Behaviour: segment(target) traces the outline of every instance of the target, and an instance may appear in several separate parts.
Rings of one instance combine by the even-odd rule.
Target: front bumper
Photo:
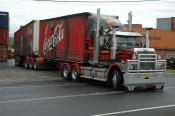
[[[165,82],[165,72],[149,72],[141,73],[137,72],[135,73],[125,73],[124,76],[124,86],[134,86],[136,87],[141,86],[145,86],[143,87],[148,86],[153,86],[157,84],[164,84]]]

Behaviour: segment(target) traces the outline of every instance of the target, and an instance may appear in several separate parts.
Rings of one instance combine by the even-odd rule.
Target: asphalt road
[[[166,85],[164,91],[155,91],[137,90],[133,92],[118,91],[114,91],[109,87],[103,83],[98,82],[94,81],[89,81],[85,80],[82,82],[69,82],[63,81],[57,71],[37,71],[27,70],[18,67],[14,67],[12,61],[11,63],[1,63],[0,66],[0,116],[149,116],[175,116],[175,74],[166,74]]]

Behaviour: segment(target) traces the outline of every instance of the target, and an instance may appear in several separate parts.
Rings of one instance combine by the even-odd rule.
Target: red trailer
[[[8,59],[8,41],[9,27],[9,16],[8,12],[1,12],[0,10],[0,62],[6,62]]]
[[[154,49],[150,48],[141,48],[141,34],[134,32],[124,32],[120,31],[123,27],[123,26],[116,16],[109,16],[96,14],[86,13],[87,12],[77,14],[54,18],[42,20],[34,27],[32,28],[36,30],[31,32],[39,32],[39,34],[32,34],[33,38],[32,47],[34,48],[34,44],[36,44],[36,50],[32,49],[30,51],[28,54],[23,54],[24,58],[24,64],[26,68],[38,70],[38,69],[51,67],[52,68],[55,66],[60,67],[62,76],[65,80],[70,80],[77,81],[81,78],[86,78],[108,82],[111,84],[114,89],[120,89],[124,86],[130,90],[132,90],[136,87],[152,87],[158,89],[163,89],[164,84],[164,80],[163,76],[165,69],[165,61],[161,60],[157,60],[157,56]],[[21,34],[18,35],[18,33],[28,27],[29,27],[30,23],[15,33],[15,39],[20,38]],[[16,44],[18,44],[21,42],[20,46],[24,45],[20,39]],[[32,41],[32,38],[29,37],[28,41]],[[18,47],[21,49],[26,50],[22,47]],[[17,58],[18,56],[16,52]]]
[[[87,19],[89,14],[87,13],[81,13],[83,14],[79,14],[62,17],[44,20],[41,20],[40,23],[39,46],[39,51],[41,54],[41,56],[43,56],[48,59],[66,60],[71,61],[77,62],[81,62],[83,63],[85,59],[85,41],[87,36],[86,35],[86,31]]]
[[[8,47],[7,43],[8,35],[8,29],[2,28],[0,28],[0,62],[6,62],[8,58]]]
[[[38,52],[38,45],[39,31],[38,29],[39,25],[39,21],[34,20],[30,22],[24,26],[21,26],[19,30],[15,32],[14,37],[14,44],[15,60],[15,65],[23,65],[26,59],[27,60],[31,60],[27,58],[32,57],[36,57],[34,56],[39,54],[37,54]]]
[[[30,67],[36,69],[44,67],[48,67],[48,65],[53,65],[54,63],[63,65],[65,61],[66,62],[79,63],[85,64],[93,61],[93,43],[95,36],[95,30],[96,16],[97,15],[86,12],[82,13],[65,16],[42,20],[40,20],[39,31],[39,47],[38,56],[37,58],[32,60],[31,64],[30,61],[26,60],[25,65],[26,67]],[[113,21],[115,20],[118,26],[122,26],[119,20],[117,18],[119,17],[105,16],[101,19],[101,24],[104,28],[108,28],[109,24],[107,24],[108,22]],[[100,54],[100,60],[102,61],[106,61],[110,59],[110,55],[108,50],[103,49],[101,53]]]

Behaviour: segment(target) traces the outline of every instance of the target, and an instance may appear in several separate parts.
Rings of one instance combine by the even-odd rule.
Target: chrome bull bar
[[[138,55],[137,59],[139,60],[128,60],[126,66],[127,71],[128,73],[137,72],[164,72],[166,69],[166,60],[157,60],[157,54],[138,54]]]
[[[126,73],[124,75],[124,86],[128,88],[129,92],[130,91],[134,90],[135,87],[145,87],[147,88],[152,87],[156,87],[157,90],[163,88],[165,81],[165,76],[166,64],[166,60],[157,60],[157,55],[155,54],[140,54],[137,56],[137,60],[128,60],[126,64]]]

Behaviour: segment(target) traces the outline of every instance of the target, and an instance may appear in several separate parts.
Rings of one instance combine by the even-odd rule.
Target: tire
[[[67,65],[65,64],[64,63],[62,70],[62,78],[65,80],[70,80],[71,79],[70,76],[70,72]]]
[[[29,66],[27,62],[24,62],[24,67],[27,69],[29,69]]]
[[[75,65],[72,69],[71,73],[71,77],[72,81],[75,81],[76,82],[80,80],[80,76],[79,76],[77,67]]]
[[[34,70],[39,70],[39,67],[36,61],[35,61],[33,66]]]
[[[33,69],[33,65],[30,61],[29,65],[29,69],[33,70],[31,69]]]
[[[113,89],[116,90],[122,90],[123,86],[122,75],[120,71],[116,69],[117,70],[113,70],[110,78],[110,82],[112,86]]]
[[[174,58],[170,58],[169,62],[171,63],[169,64],[175,64],[175,59]]]

